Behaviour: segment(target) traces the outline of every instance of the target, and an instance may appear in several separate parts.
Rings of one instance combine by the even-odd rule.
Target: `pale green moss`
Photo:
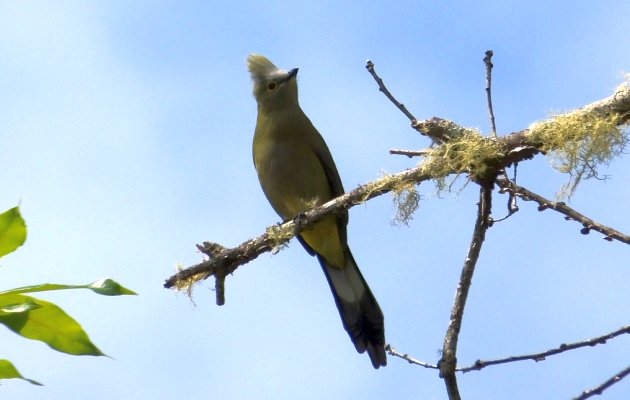
[[[393,189],[393,200],[396,206],[396,214],[394,217],[393,223],[397,225],[408,225],[410,220],[413,218],[413,213],[418,209],[421,198],[421,196],[418,192],[415,184],[410,184]]]
[[[549,153],[553,167],[559,171],[570,175],[569,182],[563,186],[558,197],[571,197],[580,181],[592,178],[599,178],[598,168],[602,165],[607,165],[616,157],[622,154],[628,142],[627,132],[620,123],[620,114],[602,114],[589,110],[566,113],[557,115],[545,121],[535,123],[530,126],[528,135],[534,142],[541,143],[543,150]]]
[[[467,129],[458,137],[429,150],[422,165],[424,172],[432,176],[437,179],[443,178],[451,174],[458,174],[467,173],[477,178],[483,178],[496,172],[496,167],[493,162],[503,156],[503,149],[499,142],[490,138],[483,137],[478,130]]]
[[[210,275],[207,273],[200,273],[191,276],[185,279],[178,279],[175,283],[174,289],[179,292],[183,292],[189,299],[195,305],[193,298],[193,289],[194,285],[202,280],[206,279]],[[177,262],[176,267],[176,271],[179,272],[185,269],[183,265]]]
[[[283,247],[288,246],[288,242],[291,238],[295,236],[295,227],[291,225],[274,225],[266,229],[266,232],[270,238],[275,243],[272,250],[272,254],[275,254],[283,248]]]

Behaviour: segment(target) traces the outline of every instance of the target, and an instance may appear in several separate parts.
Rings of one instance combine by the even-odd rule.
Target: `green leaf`
[[[122,286],[118,283],[108,278],[106,278],[89,284],[83,285],[75,285],[53,284],[50,283],[23,287],[12,289],[6,291],[0,292],[0,295],[5,294],[31,293],[36,292],[75,289],[89,289],[98,294],[110,296],[129,295],[136,295],[138,294]]]
[[[130,295],[137,295],[137,293],[122,286],[114,280],[107,278],[105,278],[86,286],[98,294],[109,296]]]
[[[42,341],[55,350],[74,355],[88,355],[101,356],[105,355],[92,343],[80,324],[73,319],[60,308],[52,303],[19,294],[6,294],[1,297],[10,303],[21,304],[31,302],[39,306],[27,312],[0,315],[0,322],[16,333],[26,338]]]
[[[16,378],[25,380],[34,385],[43,386],[42,384],[34,380],[23,377],[11,362],[5,359],[0,359],[0,379],[12,379]]]
[[[27,234],[26,224],[19,211],[19,207],[14,207],[1,214],[0,215],[0,257],[1,257],[14,251],[25,242]]]
[[[8,295],[0,294],[0,316],[13,314],[27,312],[40,307],[39,305],[31,301],[21,302],[15,303],[15,299],[14,296]]]

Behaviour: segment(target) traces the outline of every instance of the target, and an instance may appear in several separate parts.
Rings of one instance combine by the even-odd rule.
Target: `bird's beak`
[[[282,80],[282,82],[285,82],[290,80],[296,77],[299,69],[298,68],[294,68],[294,69],[289,70],[285,77]]]

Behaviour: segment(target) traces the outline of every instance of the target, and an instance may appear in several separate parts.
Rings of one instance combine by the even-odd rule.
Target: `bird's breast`
[[[322,164],[315,151],[305,139],[301,138],[299,133],[279,132],[271,132],[258,129],[254,138],[253,151],[254,160],[259,180],[264,192],[272,206],[281,217],[285,219],[291,218],[303,211],[316,205],[324,203],[332,198],[331,189]]]

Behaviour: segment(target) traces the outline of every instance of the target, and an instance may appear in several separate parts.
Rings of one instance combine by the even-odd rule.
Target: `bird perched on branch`
[[[299,69],[281,70],[262,55],[251,54],[246,61],[253,81],[253,93],[257,103],[258,112],[253,144],[253,158],[258,177],[263,190],[273,209],[285,220],[294,218],[308,209],[326,202],[345,193],[330,151],[322,137],[302,110],[298,102],[298,91],[296,77]],[[345,210],[334,215],[329,215],[299,234],[298,239],[309,254],[317,257],[327,279],[344,326],[359,353],[367,352],[375,369],[386,365],[384,330],[384,319],[381,309],[362,275],[347,244],[346,229],[349,214]]]

